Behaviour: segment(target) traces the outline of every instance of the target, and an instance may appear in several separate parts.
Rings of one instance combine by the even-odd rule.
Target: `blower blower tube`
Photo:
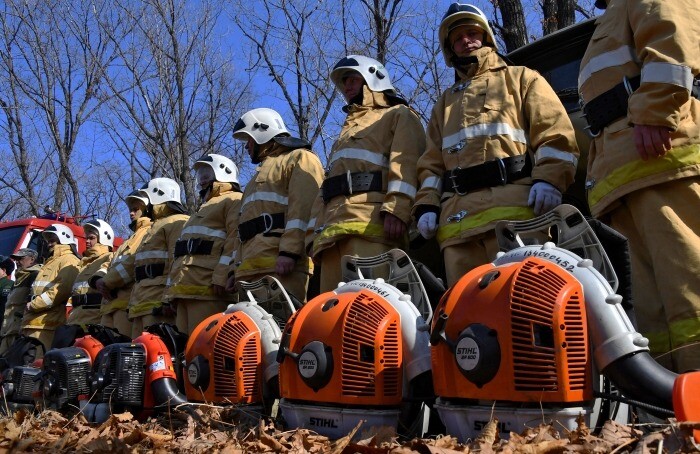
[[[673,411],[673,402],[672,398],[673,388],[677,375],[659,364],[646,352],[639,352],[622,358],[611,363],[602,371],[622,393],[626,397],[658,407]],[[664,419],[668,415],[656,414]],[[650,413],[654,414],[654,410],[649,409]]]
[[[154,401],[158,407],[163,406],[177,407],[179,405],[188,403],[186,399],[178,388],[177,381],[173,378],[166,377],[154,381],[151,385]]]

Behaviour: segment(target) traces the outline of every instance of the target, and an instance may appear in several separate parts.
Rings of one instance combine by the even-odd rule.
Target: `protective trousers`
[[[448,286],[454,285],[460,278],[473,269],[477,267],[491,262],[494,260],[499,249],[495,233],[493,232],[488,232],[477,236],[467,242],[448,246],[443,249],[446,277]]]
[[[700,217],[697,212],[700,207],[700,177],[695,176],[666,183],[639,190],[621,198],[622,203],[609,214],[610,225],[628,238],[632,261],[632,286],[634,309],[640,332],[650,340],[651,353],[663,365],[677,372],[700,368]]]
[[[176,299],[171,301],[171,305],[176,309],[176,325],[179,331],[189,335],[200,323],[211,315],[224,312],[230,303],[230,301],[215,301],[188,299]]]
[[[359,237],[350,236],[336,242],[334,245],[323,250],[320,255],[321,264],[320,281],[320,293],[331,291],[337,288],[339,282],[343,281],[341,266],[341,260],[343,256],[348,255],[358,257],[370,257],[379,255],[392,249],[393,247],[387,244],[369,241]],[[375,276],[385,278],[388,276]]]
[[[275,273],[267,273],[256,275],[242,277],[241,280],[251,283],[261,279],[266,276],[271,276],[277,279],[289,295],[294,297],[302,304],[306,303],[306,297],[308,286],[310,276],[307,273],[299,271],[293,271],[283,276],[281,276]]]
[[[20,332],[23,313],[23,307],[19,306],[8,306],[5,311],[5,317],[3,321],[3,325],[1,334],[2,338],[0,341],[0,355],[3,355],[10,347]]]
[[[66,324],[73,324],[80,325],[84,327],[88,324],[99,324],[101,320],[100,309],[99,307],[87,309],[81,306],[82,307],[74,307],[71,311],[67,318]]]
[[[132,339],[134,339],[141,335],[145,328],[153,324],[160,323],[164,323],[175,324],[175,315],[153,315],[149,314],[130,319],[131,327],[130,335]]]
[[[132,332],[132,322],[128,318],[128,313],[126,309],[122,310],[117,310],[111,313],[102,315],[100,322],[101,325],[108,327],[117,329],[119,333],[127,336],[131,336]]]
[[[55,334],[55,330],[41,329],[25,328],[21,330],[21,334],[37,339],[43,344],[45,348],[44,351],[48,351],[51,347]],[[43,352],[39,347],[36,351],[37,353],[35,359],[43,358]]]

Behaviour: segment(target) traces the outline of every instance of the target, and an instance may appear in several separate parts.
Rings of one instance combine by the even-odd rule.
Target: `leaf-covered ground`
[[[0,453],[11,452],[142,453],[263,453],[274,452],[307,453],[352,453],[373,454],[418,452],[423,453],[563,453],[567,452],[588,453],[643,453],[700,452],[692,440],[692,429],[700,429],[700,424],[671,423],[655,427],[654,432],[609,421],[596,436],[580,420],[578,429],[571,432],[561,432],[551,425],[546,425],[530,428],[519,434],[511,433],[509,440],[499,440],[496,420],[488,424],[477,439],[463,444],[450,436],[428,439],[400,440],[391,429],[383,428],[370,433],[364,432],[361,424],[345,437],[334,441],[305,429],[283,430],[272,423],[262,420],[254,424],[236,422],[238,412],[214,407],[202,406],[193,415],[173,412],[139,424],[130,413],[116,414],[100,425],[89,424],[81,414],[69,418],[55,411],[45,411],[37,415],[18,410],[13,416],[0,419]]]

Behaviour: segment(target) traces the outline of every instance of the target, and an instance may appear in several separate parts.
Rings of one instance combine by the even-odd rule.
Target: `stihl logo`
[[[303,359],[299,361],[299,365],[300,365],[302,369],[315,369],[316,367],[316,362],[315,360],[307,359]]]
[[[335,421],[336,420],[323,418],[314,417],[310,417],[310,426],[317,427],[338,428]]]
[[[477,348],[473,347],[463,347],[461,348],[457,348],[456,351],[457,355],[461,357],[460,359],[476,359],[477,357],[478,352]]]

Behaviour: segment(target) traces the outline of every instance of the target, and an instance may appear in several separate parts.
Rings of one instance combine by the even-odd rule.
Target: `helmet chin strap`
[[[455,55],[452,59],[452,63],[455,68],[460,69],[466,72],[469,65],[473,64],[478,63],[478,57],[474,56],[459,57]]]
[[[208,193],[212,190],[213,186],[213,180],[210,184],[203,188],[199,191],[199,195],[202,200],[205,200]]]

